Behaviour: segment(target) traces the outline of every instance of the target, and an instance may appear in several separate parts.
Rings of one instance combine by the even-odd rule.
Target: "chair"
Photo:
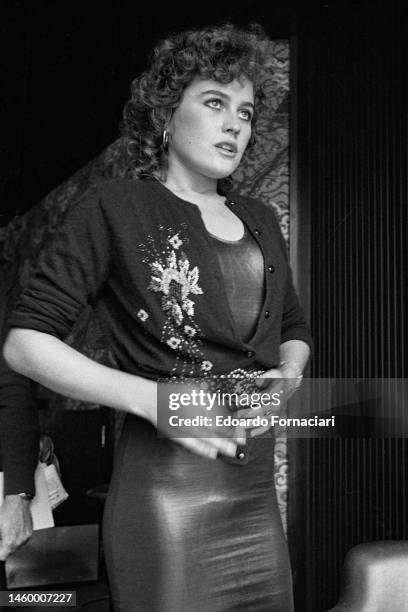
[[[108,585],[100,571],[99,546],[99,525],[89,525],[57,527],[35,531],[27,543],[6,559],[6,586],[8,590],[47,590],[76,591],[76,605],[72,610],[92,612],[109,612],[111,608]],[[27,611],[38,612],[44,608],[33,605],[25,608]]]
[[[408,612],[408,541],[377,541],[365,543],[355,546],[347,553],[343,568],[341,592],[338,603],[327,612]]]

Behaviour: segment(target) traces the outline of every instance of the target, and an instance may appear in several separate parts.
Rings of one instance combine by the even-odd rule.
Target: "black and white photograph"
[[[83,612],[408,612],[408,319],[408,24],[402,0],[292,0],[201,3],[139,3],[126,0],[0,0],[1,25],[0,346],[0,611],[19,607],[36,612],[66,608]]]

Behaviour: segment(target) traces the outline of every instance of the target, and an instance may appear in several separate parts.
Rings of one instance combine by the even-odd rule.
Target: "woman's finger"
[[[197,438],[173,438],[173,442],[174,441],[184,447],[188,450],[198,455],[212,459],[216,459],[218,451],[214,446],[209,445],[203,441]]]
[[[270,426],[266,426],[264,427],[259,427],[253,428],[250,432],[250,437],[252,438],[260,435],[263,433],[264,433],[270,429]]]
[[[197,454],[214,459],[216,458],[218,453],[233,457],[236,455],[237,446],[233,441],[217,438],[210,438],[206,439],[198,438],[173,438],[173,440]]]

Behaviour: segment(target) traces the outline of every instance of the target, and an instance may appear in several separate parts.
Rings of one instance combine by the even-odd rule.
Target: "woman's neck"
[[[163,185],[175,195],[181,199],[195,204],[203,211],[207,210],[209,211],[218,209],[225,206],[225,198],[218,193],[216,188],[200,188],[195,185],[186,185],[186,184],[169,181],[162,181]]]
[[[186,171],[184,168],[174,167],[174,164],[169,164],[164,185],[172,192],[188,199],[186,196],[192,196],[198,198],[208,197],[211,198],[217,196],[217,192],[218,180],[198,173]]]

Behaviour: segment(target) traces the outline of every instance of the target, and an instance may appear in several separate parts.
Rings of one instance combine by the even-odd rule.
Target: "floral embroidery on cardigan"
[[[165,263],[158,261],[151,262],[149,265],[152,273],[151,280],[148,288],[154,291],[163,293],[162,302],[162,306],[164,311],[174,318],[177,325],[182,324],[185,312],[190,317],[194,316],[194,301],[188,298],[192,294],[203,294],[202,290],[198,285],[199,272],[197,266],[190,270],[190,264],[186,254],[182,251],[178,260],[174,249],[166,257]]]
[[[150,270],[149,290],[160,294],[161,308],[165,316],[165,320],[162,330],[162,341],[175,351],[175,364],[171,374],[183,376],[189,376],[196,375],[201,372],[209,372],[214,365],[206,359],[200,348],[202,332],[195,321],[195,307],[194,296],[203,294],[203,290],[199,285],[199,270],[197,266],[192,267],[185,251],[182,247],[188,246],[187,226],[184,222],[178,231],[168,227],[159,226],[160,242],[154,241],[152,236],[148,236],[147,243],[139,245],[141,249],[145,254],[143,262],[147,264]]]
[[[140,309],[137,313],[137,317],[143,322],[144,322],[148,319],[149,315],[148,314],[144,309]]]
[[[178,235],[179,234],[176,234],[169,239],[169,243],[173,246],[173,248],[177,250],[183,243],[180,239]]]
[[[185,325],[184,328],[184,332],[187,336],[192,337],[194,337],[196,333],[196,330],[192,327],[188,325]]]
[[[203,371],[207,372],[211,370],[213,366],[212,362],[208,360],[206,360],[202,362],[201,367]]]
[[[171,338],[167,340],[167,344],[173,349],[177,349],[181,341],[180,339],[175,337],[171,337]]]

